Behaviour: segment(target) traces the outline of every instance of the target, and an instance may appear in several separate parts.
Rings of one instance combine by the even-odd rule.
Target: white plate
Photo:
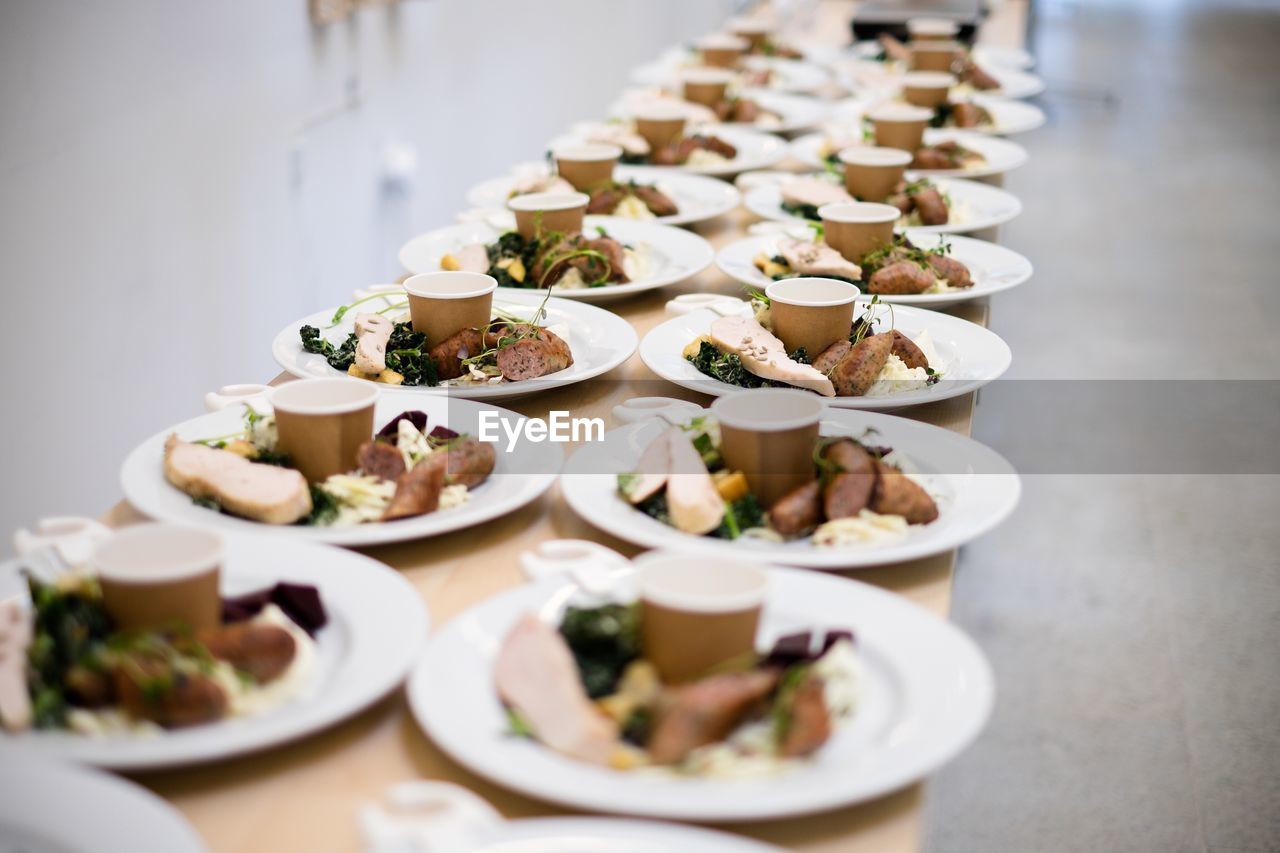
[[[976,62],[983,67],[996,66],[1026,71],[1034,66],[1034,60],[1030,53],[1020,48],[1006,47],[978,44],[972,48],[971,54]],[[865,40],[855,44],[851,49],[856,56],[862,59],[873,59],[882,53],[882,47],[877,40]]]
[[[856,86],[877,88],[900,77],[907,69],[904,63],[876,61],[872,58],[879,53],[879,44],[872,42],[862,42],[854,49],[852,59],[848,57],[837,60],[841,78]],[[996,89],[976,90],[966,84],[960,84],[963,90],[1014,99],[1025,99],[1041,94],[1046,87],[1041,77],[1011,65],[988,61],[984,56],[977,56],[974,61],[1000,84]]]
[[[986,158],[986,162],[972,168],[953,170],[912,170],[918,177],[941,177],[976,178],[1003,174],[1025,164],[1029,157],[1026,149],[1016,143],[992,135],[944,128],[926,130],[925,143],[930,145],[949,140],[955,140],[965,147],[980,153]],[[813,168],[823,169],[827,166],[823,153],[827,145],[827,133],[819,132],[799,137],[790,143],[790,154],[804,164]]]
[[[992,124],[968,129],[976,132],[999,136],[1010,136],[1025,133],[1040,128],[1046,123],[1047,117],[1043,110],[1034,104],[979,92],[971,98],[974,103],[986,109],[992,116]]]
[[[673,549],[726,557],[752,555],[755,559],[822,570],[836,570],[892,564],[942,553],[972,541],[1001,523],[1014,510],[1020,495],[1020,480],[1011,465],[991,449],[949,430],[903,418],[876,413],[830,410],[823,420],[821,434],[861,436],[868,427],[878,430],[873,442],[901,451],[927,480],[939,508],[939,518],[930,524],[913,526],[906,537],[894,543],[822,548],[802,539],[779,544],[758,540],[728,540],[687,534],[642,513],[617,494],[616,474],[635,470],[641,452],[668,424],[653,418],[607,432],[605,441],[582,446],[570,459],[560,483],[566,501],[585,520],[608,533],[644,547]]]
[[[913,339],[927,329],[944,367],[942,380],[922,389],[875,397],[825,397],[830,408],[891,411],[959,396],[976,390],[1000,377],[1011,364],[1011,352],[1003,340],[994,332],[957,317],[923,309],[899,305],[892,308],[894,327]],[[720,315],[703,308],[670,319],[653,328],[641,341],[640,354],[646,365],[661,377],[683,387],[703,393],[718,396],[743,390],[703,374],[682,356],[682,351],[690,342],[708,333],[712,322]],[[861,297],[854,316],[860,316],[865,308],[866,297]],[[880,309],[877,316],[888,317],[888,307]],[[887,330],[888,323],[883,321],[877,328]]]
[[[339,722],[381,699],[402,681],[418,657],[428,630],[428,620],[418,592],[404,576],[375,560],[353,552],[279,537],[237,533],[226,535],[226,556],[221,576],[223,593],[235,596],[286,581],[317,586],[330,621],[316,636],[316,667],[306,692],[295,700],[257,716],[244,717],[152,735],[92,737],[61,731],[32,731],[0,738],[47,755],[118,770],[135,771],[187,765],[224,759],[296,740]],[[0,566],[0,598],[21,592],[25,587],[16,561]]]
[[[950,197],[952,215],[948,224],[932,226],[912,226],[911,230],[922,233],[965,233],[992,228],[1010,221],[1021,212],[1022,205],[1016,197],[1002,189],[973,181],[940,179],[933,182],[939,190]],[[750,190],[744,195],[744,206],[752,213],[764,219],[783,222],[806,221],[801,217],[782,208],[781,186],[775,184],[759,186]],[[913,180],[920,176],[911,172],[906,179]],[[897,230],[905,230],[900,220]]]
[[[999,136],[1010,136],[1032,131],[1044,125],[1046,121],[1046,114],[1037,105],[981,93],[972,96],[972,101],[988,110],[992,117],[992,125],[962,129],[973,132]],[[885,92],[883,97],[868,97],[844,99],[833,106],[827,126],[842,137],[862,136],[865,115],[876,104],[896,100],[896,90],[890,89]]]
[[[458,762],[494,782],[533,797],[583,809],[692,821],[755,821],[813,813],[875,798],[921,779],[954,757],[977,736],[989,716],[994,692],[991,668],[977,646],[955,627],[901,597],[859,582],[799,570],[769,569],[769,596],[760,630],[761,647],[767,647],[780,635],[803,629],[852,628],[865,669],[864,698],[858,713],[810,760],[784,774],[763,779],[730,781],[617,771],[568,759],[533,741],[508,736],[505,712],[493,687],[492,664],[502,640],[517,619],[531,610],[553,619],[573,589],[557,577],[504,592],[458,615],[433,637],[409,684],[409,701],[415,717],[432,739]]]
[[[751,70],[767,68],[773,72],[766,87],[782,92],[795,93],[807,93],[818,89],[830,80],[830,74],[820,65],[802,60],[757,56],[745,58],[744,65]],[[671,55],[665,55],[658,60],[635,68],[630,75],[631,82],[638,85],[672,87],[678,85],[682,66],[679,61],[671,62]]]
[[[646,244],[651,250],[653,269],[648,277],[627,283],[575,289],[553,288],[554,295],[564,299],[599,301],[635,294],[672,284],[696,275],[710,265],[715,252],[702,236],[673,226],[608,216],[586,216],[583,231],[590,234],[597,227],[604,227],[612,237],[627,245]],[[411,273],[439,271],[441,257],[472,243],[495,241],[505,228],[497,228],[491,223],[481,221],[443,227],[414,238],[401,247],[399,261]],[[539,300],[546,291],[535,288],[505,288],[499,288],[499,293],[539,294]]]
[[[614,171],[614,178],[620,182],[633,181],[642,185],[655,185],[675,202],[679,210],[676,215],[656,218],[654,222],[667,225],[684,225],[712,219],[736,208],[742,198],[736,187],[717,179],[675,170],[643,166],[618,165]],[[525,163],[516,167],[511,175],[494,178],[472,187],[467,196],[468,203],[479,208],[505,208],[517,173],[543,176],[549,173],[546,163]]]
[[[608,818],[574,817],[525,818],[503,822],[482,833],[472,853],[606,853],[780,853],[781,849],[752,839],[706,829],[659,822]]]
[[[982,68],[1000,84],[997,89],[975,90],[976,93],[1013,99],[1027,99],[1045,92],[1046,86],[1042,78],[1032,73],[1005,66],[989,65]]]
[[[636,350],[637,336],[631,324],[609,311],[577,301],[552,297],[545,302],[546,318],[543,322],[569,343],[575,361],[569,368],[537,378],[491,385],[434,387],[379,385],[380,390],[393,394],[411,393],[490,401],[519,397],[583,381],[604,373],[625,362]],[[272,343],[272,354],[278,364],[291,375],[301,378],[348,378],[352,381],[367,381],[336,371],[320,354],[304,352],[298,330],[306,324],[319,328],[323,336],[337,346],[352,332],[357,310],[349,311],[337,326],[327,328],[336,310],[331,308],[308,316],[289,324],[276,335]],[[546,291],[499,288],[494,297],[494,307],[522,316],[532,316],[544,301]],[[402,301],[404,297],[389,297],[359,306],[370,311]],[[456,227],[486,228],[481,225]]]
[[[54,761],[23,750],[7,749],[0,759],[0,789],[6,793],[0,800],[0,846],[12,853],[44,851],[62,853],[137,853],[149,850],[170,853],[202,853],[208,849],[184,817],[174,807],[141,786],[90,768]]]
[[[778,136],[742,126],[715,124],[692,128],[690,132],[698,131],[717,136],[733,145],[737,150],[737,156],[725,163],[709,166],[688,166],[662,167],[716,177],[729,177],[745,171],[768,168],[780,161],[787,153],[787,143]],[[584,122],[576,125],[570,129],[569,133],[552,141],[547,147],[553,148],[559,145],[584,141],[595,127],[600,127],[600,122]]]
[[[178,424],[148,439],[130,453],[121,469],[121,481],[126,499],[142,513],[162,521],[205,527],[225,532],[256,532],[294,541],[350,546],[367,546],[425,538],[471,527],[508,513],[535,500],[552,485],[563,462],[563,446],[550,442],[531,443],[522,439],[515,449],[507,452],[505,434],[495,449],[495,469],[487,480],[473,489],[469,501],[460,506],[400,520],[339,527],[286,525],[274,526],[236,517],[199,506],[165,479],[163,469],[163,448],[166,438],[174,432],[187,441],[233,433],[242,427],[240,407],[234,406]],[[480,413],[489,411],[513,426],[520,415],[496,406],[420,392],[381,393],[376,404],[374,422],[376,430],[404,411],[421,410],[428,414],[429,426],[446,425],[458,432],[478,436]]]
[[[970,288],[945,293],[880,295],[881,301],[895,304],[916,305],[935,308],[989,296],[1025,283],[1032,276],[1032,265],[1025,257],[1002,246],[984,240],[932,233],[917,229],[907,229],[906,234],[913,244],[923,249],[932,249],[943,243],[951,245],[950,255],[963,263],[969,268],[974,284]],[[743,239],[724,246],[717,255],[717,266],[727,275],[749,286],[762,290],[773,282],[752,263],[761,252],[770,257],[777,254],[776,248],[782,234],[767,234]],[[806,225],[786,229],[785,236],[795,239],[812,239],[813,233]]]
[[[1029,52],[1020,48],[978,44],[973,47],[972,56],[977,63],[984,67],[996,66],[1020,70],[1028,70],[1035,66],[1035,60]]]
[[[815,127],[826,119],[831,109],[827,103],[812,97],[784,93],[767,89],[749,88],[737,93],[743,98],[755,101],[765,110],[779,117],[778,123],[728,123],[732,126],[750,127],[769,133],[792,134]],[[611,105],[609,113],[612,117],[629,119],[639,105],[656,102],[682,104],[686,102],[657,88],[625,90],[620,98]]]

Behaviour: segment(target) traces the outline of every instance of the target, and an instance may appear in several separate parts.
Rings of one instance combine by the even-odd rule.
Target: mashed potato
[[[695,149],[689,156],[685,165],[694,168],[704,168],[722,166],[730,161],[722,155],[713,151],[702,149]]]
[[[613,211],[611,215],[634,220],[652,220],[656,218],[646,205],[637,196],[628,195],[621,201]]]
[[[883,515],[864,508],[857,516],[837,519],[828,521],[817,528],[812,535],[812,543],[818,546],[837,547],[868,544],[875,545],[889,544],[901,540],[907,535],[909,527],[904,517],[897,515]]]

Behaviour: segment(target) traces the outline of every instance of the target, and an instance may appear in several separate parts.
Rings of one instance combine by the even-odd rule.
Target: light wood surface
[[[509,817],[561,814],[565,811],[493,786],[450,761],[415,725],[400,689],[357,717],[305,741],[224,763],[138,776],[137,780],[168,799],[188,817],[212,850],[273,853],[286,850],[358,850],[357,815],[360,805],[377,800],[391,783],[420,778],[452,781],[472,789]],[[573,514],[554,487],[538,502],[479,527],[431,539],[364,550],[402,572],[421,593],[434,627],[489,596],[520,583],[517,555],[540,542],[555,538],[590,538],[630,555],[639,550],[596,530]],[[796,850],[849,853],[917,850],[921,847],[923,785],[917,784],[880,800],[828,813],[794,819],[721,827]],[[631,397],[663,395],[708,402],[708,398],[660,381],[636,356],[604,377],[504,404],[528,416],[545,416],[550,410],[567,410],[578,416],[601,417],[613,427],[612,407]],[[844,573],[903,595],[937,614],[948,614],[955,552],[908,563]],[[664,302],[680,292],[713,292],[741,295],[741,286],[713,268],[685,283],[606,306],[633,323],[640,337],[665,319]],[[975,405],[974,394],[906,411],[903,415],[968,435]],[[753,217],[740,210],[694,229],[718,247],[743,236]],[[823,3],[821,21],[844,19],[831,38],[846,38],[850,3]],[[986,302],[973,302],[950,312],[985,326],[989,314]],[[109,524],[127,524],[142,518],[123,502],[106,514]],[[440,685],[441,701],[448,701],[449,685]]]

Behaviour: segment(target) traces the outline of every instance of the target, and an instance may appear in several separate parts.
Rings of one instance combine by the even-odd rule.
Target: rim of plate
[[[678,213],[674,216],[654,218],[653,223],[668,225],[685,225],[714,219],[735,209],[741,203],[741,194],[737,187],[720,179],[694,173],[657,167],[619,164],[615,169],[615,176],[623,180],[654,183],[665,182],[674,190],[680,185],[684,185],[689,193],[677,193],[687,198],[697,193],[705,200],[716,196],[714,203],[700,210]],[[495,208],[502,204],[515,176],[510,174],[489,179],[473,186],[467,193],[467,202],[476,208]]]
[[[679,850],[683,853],[780,853],[783,849],[754,839],[706,828],[653,820],[640,820],[616,817],[565,816],[558,817],[524,818],[500,822],[485,834],[486,843],[494,844],[530,840],[567,842],[570,838],[580,845],[574,849],[582,850],[581,842],[593,836],[600,840],[644,841],[662,845],[661,850]]]
[[[829,410],[822,419],[822,435],[855,434],[869,427],[877,429],[887,443],[921,466],[921,470],[944,467],[957,469],[932,473],[946,488],[941,519],[901,541],[869,547],[825,548],[798,541],[781,545],[757,542],[745,543],[686,534],[647,516],[627,504],[617,493],[615,471],[610,463],[618,449],[638,447],[646,440],[639,434],[666,426],[651,418],[608,431],[604,442],[581,446],[570,458],[561,477],[561,493],[574,512],[596,528],[631,543],[652,549],[677,550],[724,558],[742,555],[747,547],[753,558],[779,564],[824,571],[859,569],[900,563],[946,552],[978,538],[1003,523],[1015,509],[1021,497],[1021,481],[1012,465],[994,450],[972,439],[936,426],[880,413]]]
[[[175,433],[192,439],[205,435],[221,435],[240,418],[238,406],[193,418],[151,436],[131,451],[121,467],[120,480],[125,499],[138,510],[153,519],[217,530],[230,535],[261,535],[302,543],[360,547],[429,538],[473,527],[536,501],[556,480],[565,460],[563,446],[553,442],[523,443],[520,447],[521,463],[532,466],[524,472],[509,470],[506,453],[498,452],[495,471],[472,499],[462,506],[400,520],[339,527],[273,526],[204,509],[167,481],[162,471],[163,445],[168,436]],[[481,412],[494,413],[500,420],[515,422],[521,415],[487,403],[423,394],[417,396],[380,394],[375,408],[375,424],[384,424],[402,412],[417,409],[426,411],[431,422],[461,426],[463,419],[478,419]]]
[[[985,297],[1025,284],[1035,272],[1030,261],[1020,254],[1002,245],[970,237],[907,229],[905,234],[915,245],[931,247],[943,242],[952,243],[952,256],[963,261],[965,256],[975,260],[975,255],[987,255],[999,260],[996,273],[984,268],[984,278],[972,287],[964,290],[932,294],[881,294],[881,302],[904,305],[943,306]],[[716,259],[718,269],[735,280],[749,286],[762,287],[771,282],[750,262],[777,235],[766,234],[741,239],[721,247]]]
[[[623,242],[643,242],[669,255],[684,257],[683,265],[673,259],[676,269],[664,275],[653,276],[640,281],[592,288],[567,289],[556,292],[557,297],[564,300],[582,302],[604,301],[652,290],[674,284],[700,274],[714,262],[714,250],[706,239],[688,230],[667,224],[609,216],[590,215],[584,218],[584,229],[603,227]],[[410,240],[400,250],[399,261],[411,273],[434,272],[439,270],[429,268],[428,257],[434,257],[435,251],[432,246],[454,239],[454,235],[471,234],[478,228],[490,228],[496,237],[499,230],[487,223],[461,223],[429,231]],[[545,293],[543,289],[498,287],[497,293],[536,294],[540,300]]]
[[[1025,165],[1030,156],[1023,146],[998,136],[968,131],[942,128],[931,128],[926,131],[926,142],[935,142],[954,138],[963,145],[984,154],[988,159],[987,165],[979,168],[955,170],[929,170],[911,169],[913,173],[923,177],[979,178],[1000,175]],[[826,133],[818,132],[799,136],[790,143],[790,155],[812,168],[822,169],[826,166],[818,153],[825,142]],[[998,154],[998,162],[994,164],[990,160]]]
[[[968,129],[982,134],[998,136],[1012,136],[1030,132],[1044,126],[1047,121],[1047,114],[1037,105],[1023,101],[982,93],[973,95],[973,102],[987,109],[992,115],[994,121],[993,126],[977,127]]]
[[[35,750],[11,749],[0,763],[0,782],[7,794],[0,806],[0,826],[19,830],[34,840],[52,841],[56,850],[108,853],[132,853],[143,850],[162,850],[168,853],[202,853],[208,849],[187,819],[171,804],[138,784],[91,767],[43,758]],[[76,804],[75,820],[68,820],[67,804]]]
[[[796,569],[769,567],[770,598],[779,617],[765,617],[777,630],[791,611],[808,609],[823,615],[811,624],[853,626],[863,658],[899,686],[893,716],[895,728],[908,721],[915,739],[902,739],[861,756],[870,769],[813,765],[767,779],[726,781],[669,777],[645,779],[563,758],[541,745],[504,737],[499,731],[483,731],[484,719],[501,714],[491,679],[492,654],[505,631],[523,613],[553,606],[575,587],[556,576],[505,591],[459,614],[433,635],[408,683],[409,708],[423,731],[455,761],[492,782],[540,800],[607,813],[710,822],[755,821],[817,813],[861,802],[895,791],[934,772],[968,746],[987,723],[994,701],[994,680],[990,665],[973,640],[951,623],[893,593],[853,580]],[[449,703],[436,701],[437,687],[447,684],[452,693]],[[470,713],[449,712],[462,705]],[[452,675],[471,672],[465,680]]]
[[[389,394],[419,393],[460,400],[492,401],[520,397],[584,381],[607,372],[626,362],[638,347],[638,337],[632,325],[614,313],[579,300],[568,300],[552,296],[547,302],[548,307],[576,318],[581,325],[596,332],[601,346],[607,347],[611,354],[599,362],[585,365],[578,356],[568,369],[533,379],[490,386],[460,386],[438,387],[380,385],[379,391]],[[331,308],[294,321],[277,333],[272,342],[272,356],[284,371],[297,378],[345,378],[351,381],[368,381],[330,369],[323,370],[312,360],[320,357],[302,351],[298,329],[303,325],[318,325],[323,330],[337,308]],[[494,304],[536,307],[544,300],[544,291],[497,288]],[[303,358],[317,366],[313,372],[303,366]]]
[[[136,771],[210,763],[290,743],[330,727],[384,698],[402,682],[421,652],[428,633],[429,618],[416,588],[402,574],[377,561],[352,551],[258,534],[226,534],[227,558],[224,568],[224,586],[234,591],[257,589],[283,580],[317,585],[331,619],[317,641],[329,647],[317,694],[254,717],[236,719],[169,732],[153,737],[94,738],[66,733],[31,732],[12,739],[24,749],[117,770]],[[2,572],[10,581],[19,561],[5,563]],[[388,623],[397,626],[394,633],[383,629]]]
[[[742,172],[769,168],[786,156],[789,144],[779,136],[746,126],[715,124],[694,126],[694,130],[705,128],[726,139],[738,149],[738,156],[722,164],[702,167],[676,166],[652,166],[651,168],[676,170],[705,176],[722,177],[735,175]],[[564,143],[581,141],[586,131],[578,127],[550,142],[548,148]]]
[[[977,390],[1001,377],[1011,365],[1012,352],[1000,336],[988,329],[958,317],[917,307],[896,305],[895,322],[902,329],[902,319],[908,320],[908,326],[928,330],[936,342],[945,337],[964,337],[971,345],[979,342],[988,349],[991,374],[976,378],[943,380],[921,391],[909,391],[882,397],[826,397],[829,408],[865,411],[894,411],[960,396]],[[716,397],[742,390],[700,373],[679,355],[681,349],[704,332],[719,315],[707,308],[700,308],[664,321],[651,329],[641,341],[639,350],[642,361],[661,378],[685,388]],[[663,347],[662,341],[669,337],[674,346],[674,334],[687,326],[691,331],[674,350],[674,356]],[[667,371],[664,362],[675,363],[677,370]],[[866,300],[859,296],[859,304],[866,305]]]

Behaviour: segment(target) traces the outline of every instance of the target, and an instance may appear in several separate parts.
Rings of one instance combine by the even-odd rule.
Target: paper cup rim
[[[601,162],[621,158],[624,152],[621,146],[613,143],[597,142],[573,142],[555,146],[550,150],[554,159],[572,162]]]
[[[770,388],[766,389],[754,389],[725,395],[717,398],[709,408],[718,423],[737,429],[759,432],[780,432],[796,429],[820,422],[827,409],[826,400],[814,393],[797,389]],[[730,407],[748,400],[755,404],[770,398],[776,399],[785,395],[785,399],[808,405],[814,410],[812,414],[799,415],[774,421],[763,421],[740,417],[732,411]]]
[[[895,206],[876,202],[837,202],[824,205],[817,210],[821,219],[844,224],[878,224],[886,222],[896,222],[902,215],[900,210]]]
[[[867,146],[851,146],[841,149],[836,155],[842,164],[849,165],[874,167],[879,166],[889,167],[906,166],[910,164],[914,158],[910,152],[899,149],[882,146]],[[851,159],[862,154],[866,159],[859,160]]]
[[[356,412],[376,404],[380,391],[372,382],[354,382],[349,379],[329,378],[295,379],[274,388],[268,393],[268,401],[274,411],[298,415],[329,415]],[[288,399],[292,396],[305,393],[310,389],[318,389],[324,387],[344,395],[350,395],[349,399],[317,404],[304,404]]]
[[[106,579],[113,583],[142,586],[157,583],[191,579],[218,567],[225,560],[226,546],[225,539],[215,531],[191,526],[159,522],[148,522],[122,528],[96,546],[90,555],[90,569],[96,577]],[[122,574],[116,573],[103,563],[109,558],[118,556],[110,554],[114,550],[137,548],[139,539],[144,544],[158,535],[182,535],[194,539],[203,538],[203,552],[184,556],[164,564],[164,568],[151,576]],[[129,562],[137,562],[136,556]]]
[[[586,207],[590,201],[590,196],[579,192],[570,193],[566,192],[539,192],[515,196],[507,201],[508,208],[513,211],[525,212],[554,211],[570,210],[580,207]]]
[[[749,561],[721,559],[679,552],[654,551],[643,555],[634,561],[637,598],[642,601],[677,611],[704,614],[727,614],[741,612],[764,607],[768,597],[769,579],[765,566]],[[684,590],[663,589],[654,583],[658,572],[671,570],[672,564],[678,565],[686,561],[697,567],[696,573],[682,572],[685,577],[700,576],[705,577],[711,571],[736,574],[748,580],[748,588],[722,593],[701,593]]]

